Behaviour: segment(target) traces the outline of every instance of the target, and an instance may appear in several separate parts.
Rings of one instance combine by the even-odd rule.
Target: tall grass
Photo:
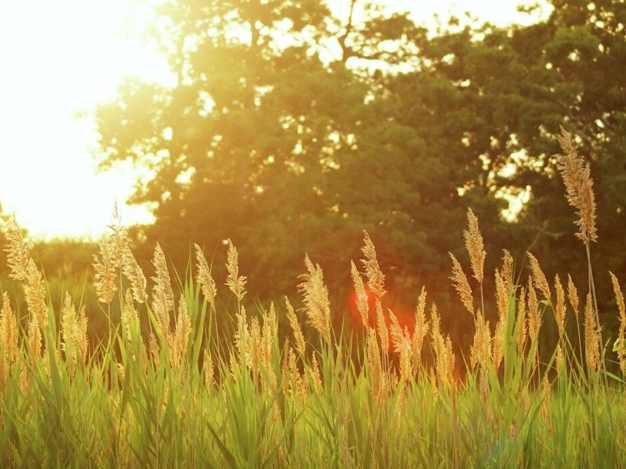
[[[588,285],[581,291],[571,281],[547,280],[537,259],[529,252],[530,277],[521,284],[510,253],[504,251],[502,264],[494,273],[496,311],[486,311],[483,290],[485,252],[477,217],[468,209],[468,225],[464,233],[473,280],[468,279],[462,264],[452,255],[452,284],[459,294],[459,314],[471,314],[474,320],[474,341],[466,356],[455,352],[435,304],[423,289],[417,300],[413,328],[402,327],[393,311],[386,306],[385,277],[378,264],[374,242],[364,233],[363,259],[351,265],[362,333],[332,329],[332,308],[321,268],[306,256],[299,285],[302,307],[296,311],[289,300],[250,312],[244,305],[246,278],[239,274],[237,248],[228,242],[226,290],[214,280],[201,248],[195,245],[195,267],[173,283],[163,250],[157,244],[154,255],[154,274],[149,282],[135,261],[123,228],[118,224],[102,242],[95,263],[95,290],[108,324],[108,338],[88,347],[86,311],[67,293],[59,310],[55,311],[17,222],[9,222],[8,264],[13,278],[22,284],[28,310],[25,317],[18,317],[8,293],[3,293],[0,320],[0,457],[2,466],[123,467],[540,467],[613,467],[626,465],[626,310],[618,277],[611,275],[620,321],[619,337],[610,351],[602,339],[591,267]],[[595,209],[590,175],[564,131],[561,142],[565,153],[560,162],[570,201],[579,214],[579,236],[588,255],[596,236],[593,226]],[[540,350],[539,333],[547,313],[555,316],[559,338],[550,350]],[[216,295],[231,296],[230,307],[216,309]],[[607,372],[606,360],[619,362],[620,375]],[[575,320],[576,335],[567,334],[565,324]],[[120,303],[119,318],[111,314],[114,299]],[[233,318],[228,329],[217,315]]]

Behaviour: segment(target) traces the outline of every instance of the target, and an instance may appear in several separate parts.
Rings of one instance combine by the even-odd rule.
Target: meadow
[[[464,236],[469,262],[465,267],[451,254],[451,284],[459,294],[458,315],[471,315],[474,322],[474,342],[465,355],[453,349],[454,338],[445,333],[436,304],[423,289],[418,295],[410,327],[402,323],[386,305],[385,276],[378,264],[375,245],[365,231],[361,259],[350,264],[360,327],[332,327],[332,307],[321,267],[306,256],[300,279],[298,309],[287,298],[267,307],[247,307],[246,277],[239,273],[237,248],[228,242],[227,279],[216,282],[201,247],[194,245],[194,268],[181,276],[169,269],[164,251],[157,244],[153,257],[154,275],[148,279],[135,260],[123,226],[113,226],[111,234],[102,239],[94,264],[94,287],[101,310],[108,323],[108,338],[89,345],[87,313],[81,299],[66,293],[61,308],[52,306],[43,276],[15,219],[9,222],[7,256],[11,277],[22,285],[27,310],[18,314],[15,299],[3,291],[0,320],[0,463],[4,467],[559,467],[622,467],[626,465],[626,309],[619,278],[610,273],[620,325],[617,340],[607,340],[601,329],[591,261],[586,285],[574,285],[572,278],[547,280],[538,259],[528,252],[529,277],[523,280],[508,251],[495,273],[484,273],[485,252],[478,219],[469,208]],[[596,240],[593,182],[588,167],[576,152],[569,134],[562,132],[559,166],[576,219],[581,246],[588,256]],[[540,350],[539,332],[549,314],[557,324],[558,338],[549,350]],[[485,275],[493,275],[496,293],[492,302],[483,297]],[[496,311],[485,311],[485,304],[495,304]]]

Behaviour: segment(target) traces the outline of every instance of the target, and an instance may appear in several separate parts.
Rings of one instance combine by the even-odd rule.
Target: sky
[[[112,212],[116,202],[124,225],[151,220],[146,210],[124,204],[132,190],[134,176],[130,168],[96,174],[95,152],[97,136],[89,119],[76,119],[77,112],[90,109],[114,96],[117,87],[125,76],[138,76],[147,80],[158,79],[165,74],[162,61],[141,42],[138,34],[143,16],[136,8],[136,0],[0,0],[0,204],[4,213],[14,214],[19,224],[35,238],[77,237],[98,238],[113,221]],[[480,19],[503,25],[522,21],[523,17],[515,11],[518,0],[440,0],[436,2],[413,0],[390,0],[388,4],[397,6],[399,10],[412,10],[418,22],[426,22],[435,12],[444,16],[451,11],[469,11]]]

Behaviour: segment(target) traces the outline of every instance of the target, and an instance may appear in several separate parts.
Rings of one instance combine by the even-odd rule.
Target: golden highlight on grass
[[[450,278],[452,281],[455,289],[458,293],[461,300],[466,309],[474,316],[473,296],[472,291],[467,278],[459,262],[453,254],[449,253],[453,263],[452,275]]]
[[[328,345],[331,345],[330,322],[330,303],[327,288],[324,283],[322,269],[318,264],[314,265],[307,255],[305,258],[305,265],[308,272],[301,275],[302,282],[299,286],[299,290],[301,291],[304,305],[303,310],[306,314],[310,323],[320,334],[324,339]]]
[[[474,278],[480,283],[483,283],[484,273],[484,265],[486,254],[484,247],[483,238],[479,229],[478,220],[471,208],[467,212],[468,225],[468,229],[464,231],[464,237],[466,248],[470,257],[470,263],[473,273]]]
[[[245,290],[246,276],[239,276],[238,254],[237,250],[230,239],[228,239],[228,245],[227,262],[226,266],[228,274],[226,285],[235,296],[240,303],[247,292]]]
[[[386,292],[384,287],[385,277],[379,266],[376,251],[373,243],[368,233],[364,230],[364,245],[362,250],[364,257],[362,261],[368,281],[368,286],[374,295],[381,301]]]
[[[298,278],[304,313],[312,330],[306,330],[287,297],[283,308],[272,303],[248,314],[252,300],[243,305],[246,278],[239,276],[237,251],[229,240],[226,284],[238,301],[236,310],[216,311],[216,286],[201,248],[194,244],[197,272],[179,283],[175,296],[164,252],[157,243],[153,259],[156,274],[147,280],[134,258],[123,229],[118,225],[102,243],[95,260],[97,300],[105,303],[110,318],[119,319],[103,341],[87,346],[87,312],[65,291],[59,311],[45,295],[43,279],[15,222],[11,228],[9,252],[13,277],[24,286],[27,315],[3,292],[0,313],[0,423],[0,460],[6,467],[56,465],[69,459],[84,467],[175,467],[184,460],[213,467],[296,467],[331,463],[340,467],[450,465],[456,467],[494,465],[549,467],[568,461],[578,467],[623,466],[626,436],[626,415],[619,405],[626,372],[626,307],[617,277],[610,273],[619,319],[619,332],[612,351],[604,351],[591,284],[584,303],[584,341],[574,344],[567,332],[567,302],[578,315],[579,295],[569,275],[566,290],[558,274],[550,286],[535,257],[529,253],[530,274],[524,286],[515,284],[512,255],[505,250],[502,266],[496,269],[490,302],[482,301],[485,252],[476,217],[470,209],[465,237],[474,277],[481,285],[481,307],[474,309],[472,290],[459,262],[451,255],[453,285],[473,318],[474,330],[459,330],[458,324],[444,322],[438,308],[421,288],[411,325],[399,320],[402,307],[386,295],[374,245],[366,232],[363,250],[364,278],[353,263],[349,265],[364,333],[331,323],[331,306],[321,267],[305,256],[306,272]],[[542,315],[548,305],[555,315],[557,337],[551,329],[542,332]],[[215,314],[227,315],[217,343],[212,336]],[[376,319],[370,322],[367,295],[373,293]],[[610,429],[599,450],[597,429]],[[576,445],[559,444],[570,435],[577,435]],[[313,333],[323,346],[306,340]],[[420,445],[406,445],[407,437]]]
[[[215,312],[215,300],[217,293],[216,283],[215,283],[203,252],[198,244],[194,244],[196,254],[197,268],[197,280],[201,287],[204,296]]]
[[[578,219],[575,223],[579,226],[579,231],[576,236],[583,241],[586,245],[597,240],[595,195],[593,189],[593,181],[590,174],[590,165],[584,163],[583,158],[579,156],[573,143],[571,134],[561,127],[561,135],[557,138],[565,155],[556,155],[558,159],[558,167],[562,175],[566,189],[566,196],[570,205],[576,209]]]

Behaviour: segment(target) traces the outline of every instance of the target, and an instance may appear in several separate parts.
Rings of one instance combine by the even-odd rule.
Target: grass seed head
[[[295,346],[301,358],[305,356],[306,344],[300,323],[293,307],[285,295],[285,302],[287,309],[287,316],[294,336]]]
[[[209,303],[215,312],[215,300],[217,293],[216,285],[202,250],[198,244],[194,244],[196,253],[197,267],[197,282],[200,284],[203,295]]]
[[[579,232],[575,235],[586,244],[597,241],[596,216],[596,210],[595,197],[593,189],[593,181],[590,175],[590,164],[585,164],[583,158],[579,156],[572,140],[571,134],[561,127],[561,134],[558,139],[564,155],[557,155],[557,166],[561,173],[566,187],[566,196],[570,205],[575,208],[578,216],[576,223],[579,227]]]
[[[356,266],[352,260],[351,263],[351,275],[355,291],[357,308],[364,328],[368,329],[369,323],[369,313],[368,296],[364,286],[363,280]]]
[[[237,298],[240,303],[246,293],[245,288],[246,282],[247,280],[245,276],[239,276],[238,255],[237,250],[230,239],[228,239],[228,243],[227,262],[226,266],[228,274],[226,282],[226,285]]]
[[[464,231],[464,237],[466,248],[469,254],[474,278],[480,283],[482,283],[484,276],[484,263],[486,255],[482,235],[480,232],[477,218],[471,209],[468,209],[468,229]]]
[[[460,264],[453,254],[449,253],[453,263],[452,276],[449,278],[453,281],[453,285],[466,309],[474,316],[473,296],[472,291],[467,278]]]
[[[364,230],[364,244],[362,251],[365,259],[361,259],[365,269],[365,273],[368,280],[368,286],[374,295],[380,300],[385,295],[386,291],[384,287],[385,277],[378,264],[376,251],[373,242],[372,242],[368,233]]]
[[[305,258],[305,265],[308,272],[301,275],[302,282],[299,286],[303,299],[304,307],[302,308],[306,314],[310,323],[320,334],[329,345],[331,344],[330,323],[330,303],[327,288],[324,283],[322,269],[318,264],[314,265],[307,255]]]

